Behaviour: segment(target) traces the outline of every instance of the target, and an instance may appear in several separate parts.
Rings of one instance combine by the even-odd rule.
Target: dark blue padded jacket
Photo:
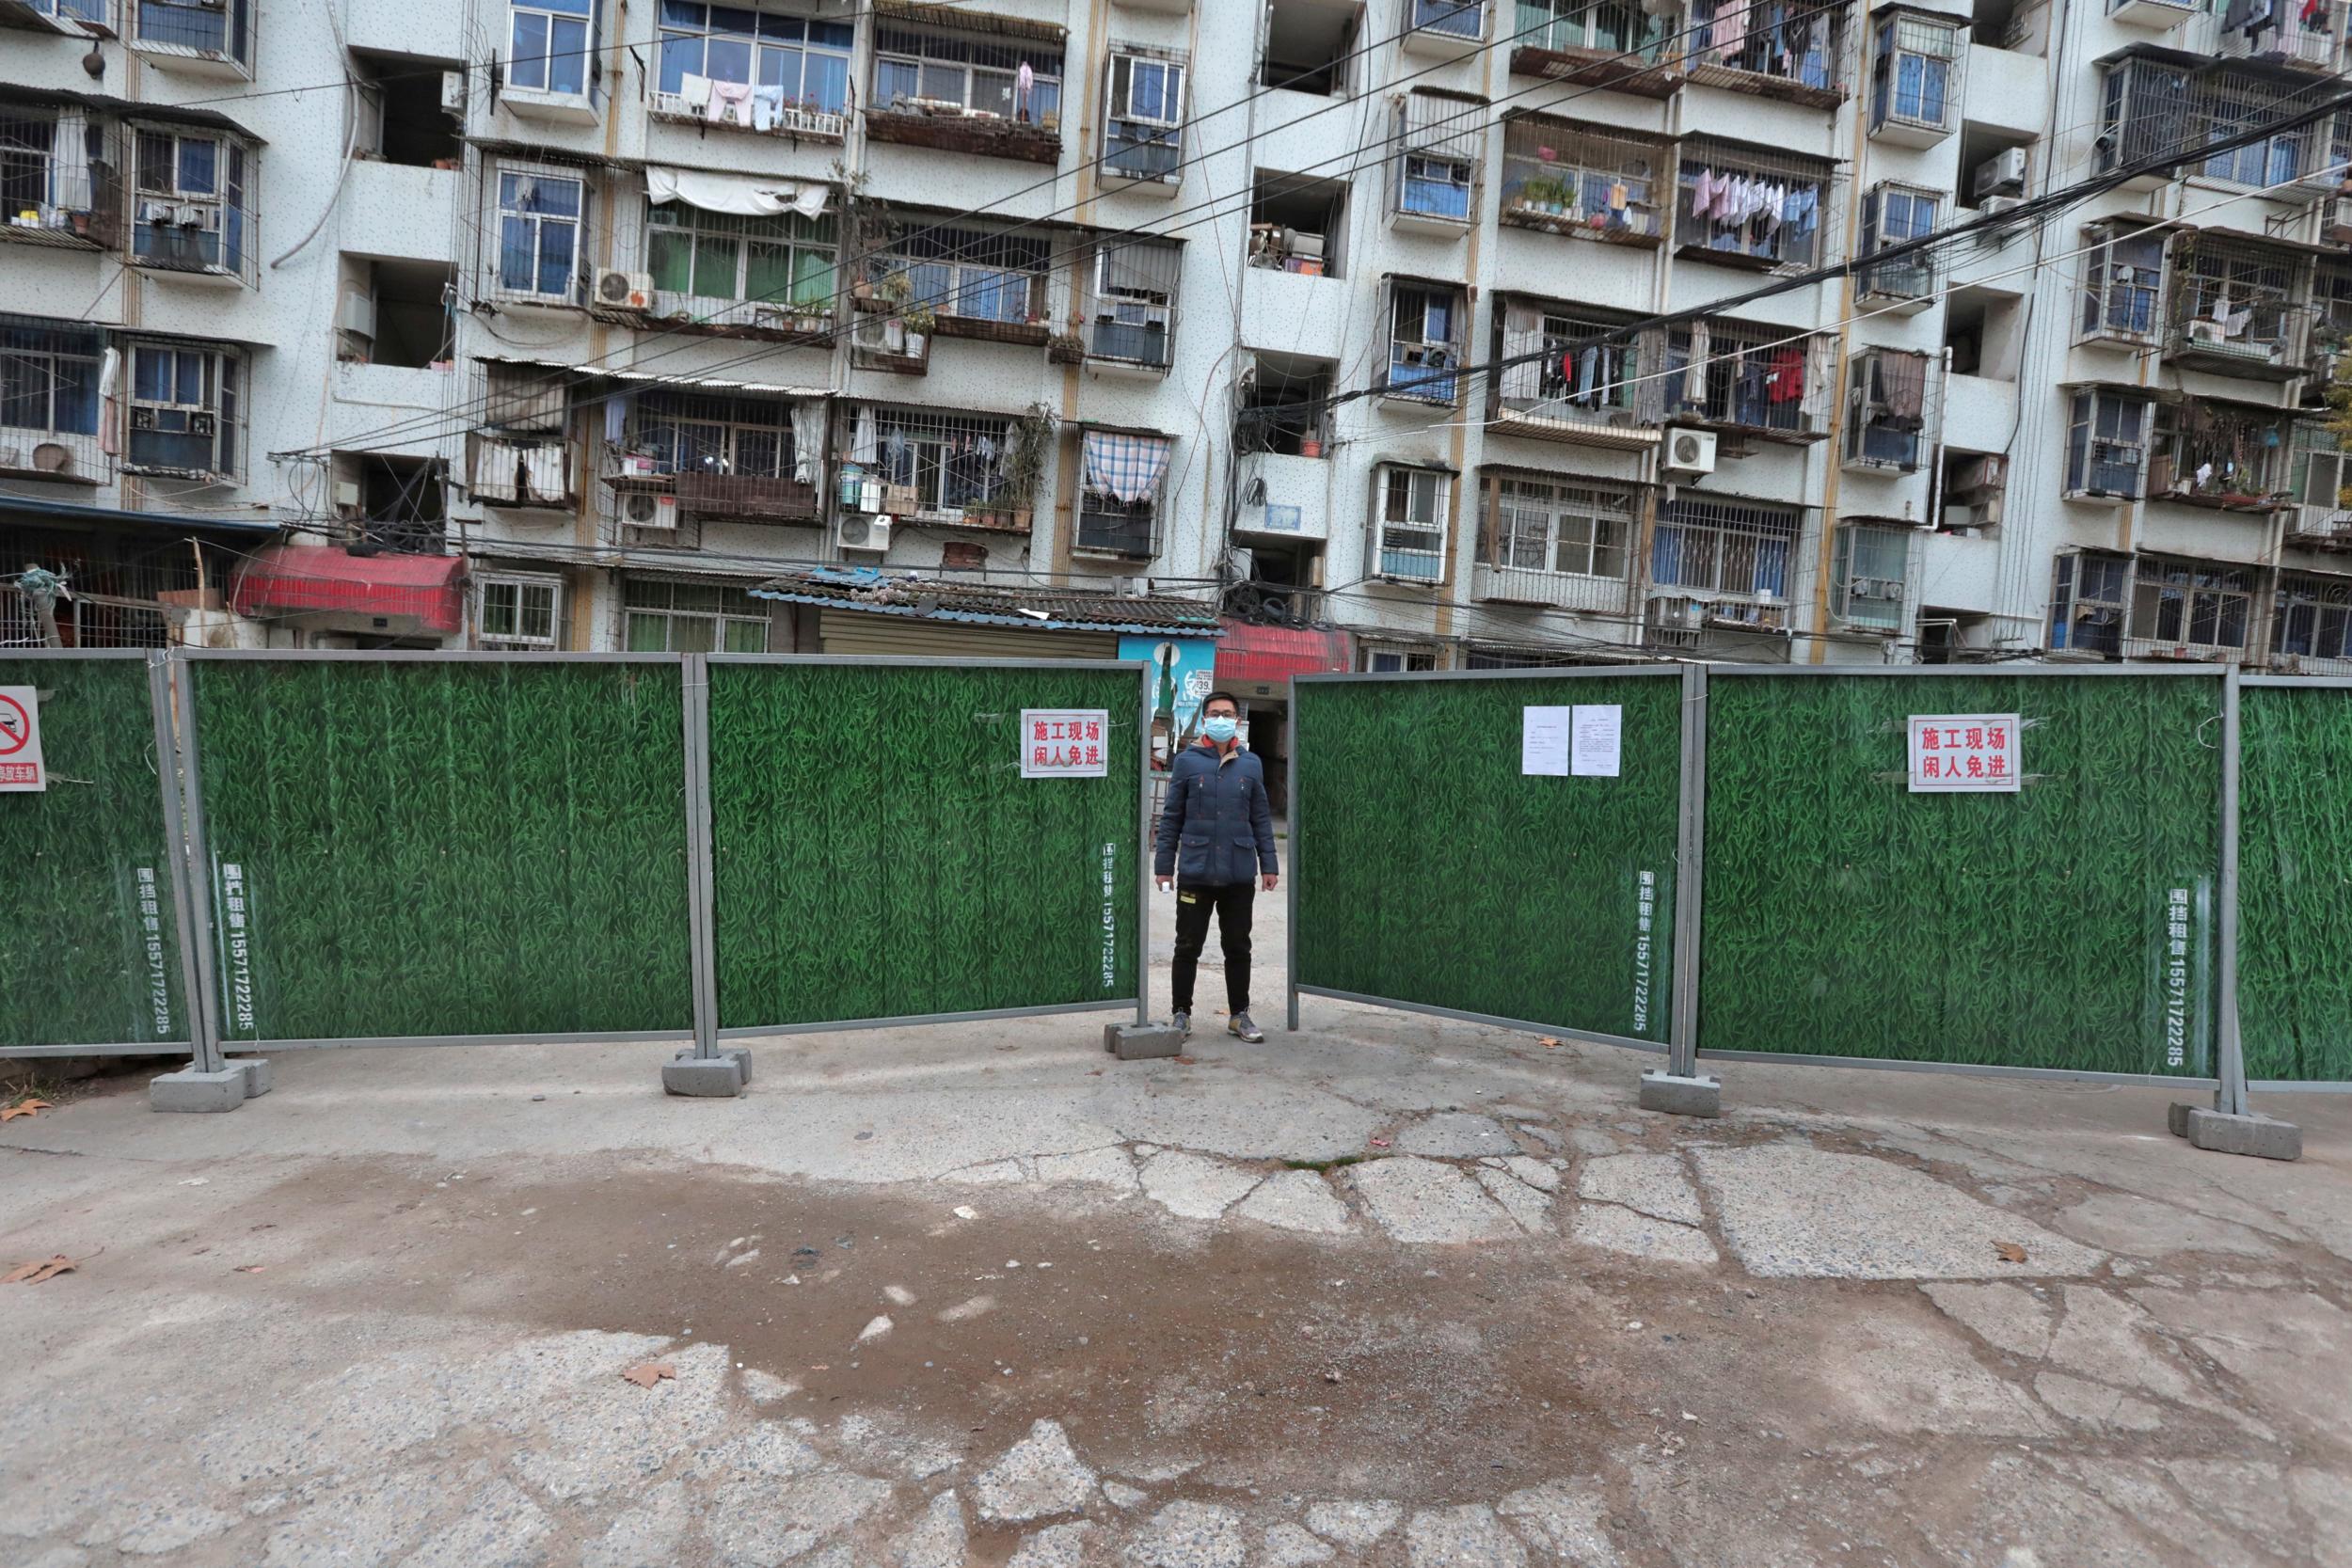
[[[1157,827],[1154,874],[1199,885],[1239,885],[1278,870],[1272,813],[1261,759],[1238,746],[1223,757],[1212,745],[1195,744],[1181,752],[1171,766],[1165,806]]]

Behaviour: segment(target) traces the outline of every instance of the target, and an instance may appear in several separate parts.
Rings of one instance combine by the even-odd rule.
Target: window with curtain
[[[1883,17],[1878,25],[1872,80],[1871,121],[1873,129],[1891,123],[1938,130],[1947,128],[1955,100],[1955,73],[1960,56],[1960,26],[1905,13]]]
[[[0,325],[0,427],[40,433],[96,435],[99,409],[97,391],[102,345],[96,335],[26,325]]]
[[[785,304],[816,311],[827,310],[836,291],[837,221],[830,213],[811,219],[791,212],[765,217],[709,213],[681,200],[649,206],[647,220],[647,267],[657,293],[676,297],[664,303],[663,313],[721,314],[728,305],[743,303]]]
[[[499,260],[498,279],[501,293],[570,303],[578,298],[582,228],[586,210],[586,185],[580,178],[543,172],[501,170],[498,178]]]
[[[1391,356],[1387,388],[1391,393],[1443,403],[1454,403],[1457,389],[1456,374],[1462,356],[1460,331],[1463,302],[1455,291],[1417,285],[1398,285],[1393,294]]]
[[[687,76],[780,89],[785,103],[827,115],[847,112],[854,29],[852,24],[683,0],[661,0],[660,17],[659,92],[679,95]]]
[[[1661,507],[1653,540],[1651,580],[1657,585],[1762,597],[1786,598],[1790,560],[1798,530],[1798,510],[1766,503],[1724,500],[1685,493]]]
[[[790,404],[787,402],[648,391],[636,399],[630,450],[653,457],[660,472],[714,474],[757,478],[794,478],[797,449]]]

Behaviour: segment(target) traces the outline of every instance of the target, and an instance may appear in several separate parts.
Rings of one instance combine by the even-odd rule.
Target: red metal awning
[[[1292,674],[1350,670],[1353,662],[1350,635],[1338,629],[1260,626],[1229,618],[1222,621],[1226,635],[1216,643],[1216,676],[1220,685],[1253,686],[1286,686]]]
[[[257,552],[233,580],[230,603],[236,614],[259,618],[294,614],[327,614],[399,620],[424,631],[453,635],[463,626],[463,557],[389,553],[359,557],[332,546],[276,546]]]

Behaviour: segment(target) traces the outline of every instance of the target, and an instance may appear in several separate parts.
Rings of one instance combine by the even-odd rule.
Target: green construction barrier
[[[728,660],[709,659],[709,792],[719,1026],[736,1032],[1007,1010],[1134,1003],[1141,987],[1141,673],[1136,666]],[[1102,777],[1024,778],[1023,711],[1034,709],[1102,711]]]
[[[2352,688],[2297,680],[2286,685],[2247,683],[2241,689],[2238,974],[2239,1023],[2249,1081],[2352,1082]]]
[[[1681,683],[1678,670],[1582,675],[1298,678],[1293,682],[1295,900],[1293,924],[1294,982],[1300,990],[1660,1044],[1668,1038],[1681,781]],[[1533,775],[1523,770],[1524,709],[1583,705],[1620,709],[1622,769],[1616,777]]]
[[[681,673],[677,660],[311,658],[293,655],[192,660],[221,1036],[224,1043],[690,1031],[692,1027]]]
[[[0,658],[0,686],[35,689],[47,780],[45,791],[0,793],[0,865],[6,865],[11,908],[0,934],[0,1053],[87,1046],[91,1053],[169,1052],[192,1041],[170,870],[170,847],[159,787],[150,678],[145,656],[96,657],[63,655]]]
[[[2155,673],[1935,675],[1710,674],[1697,1041],[1702,1053],[1736,1051],[2205,1078],[2215,1075],[2222,684],[2215,675]],[[1908,786],[1910,716],[2012,713],[2020,717],[2018,793],[1912,793]]]

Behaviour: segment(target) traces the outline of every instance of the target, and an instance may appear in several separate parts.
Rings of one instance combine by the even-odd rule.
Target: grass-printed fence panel
[[[709,662],[711,833],[720,1027],[740,1029],[1115,1002],[1138,996],[1142,677],[1135,669],[756,662]],[[1107,715],[1103,777],[1024,779],[1021,767],[1023,709],[1102,709]]]
[[[1680,794],[1681,681],[1671,674],[1419,679],[1304,679],[1293,684],[1298,879],[1293,937],[1297,985],[1589,1033],[1662,1042],[1668,1037]],[[1613,778],[1530,775],[1522,771],[1523,708],[1613,704],[1622,710],[1621,774]]]
[[[2248,1078],[2254,1081],[2352,1082],[2352,689],[2335,687],[2248,684],[2241,689],[2241,724],[2238,1014]]]
[[[1950,676],[1713,675],[1708,684],[1704,904],[1699,974],[1699,1048],[2114,1072],[2212,1076],[2214,1069],[2222,685],[2217,675],[1989,674]],[[2015,793],[1910,793],[1907,720],[1913,715],[2019,714],[2022,788]]]
[[[192,662],[223,1040],[663,1031],[691,1029],[681,677],[676,662],[232,658]]]
[[[152,705],[147,663],[140,657],[81,658],[62,657],[0,658],[0,686],[30,687],[37,692],[47,790],[0,794],[0,857],[10,892],[10,916],[0,923],[0,1049],[71,1045],[147,1046],[161,1053],[194,1037],[183,986],[167,832],[159,787]]]

